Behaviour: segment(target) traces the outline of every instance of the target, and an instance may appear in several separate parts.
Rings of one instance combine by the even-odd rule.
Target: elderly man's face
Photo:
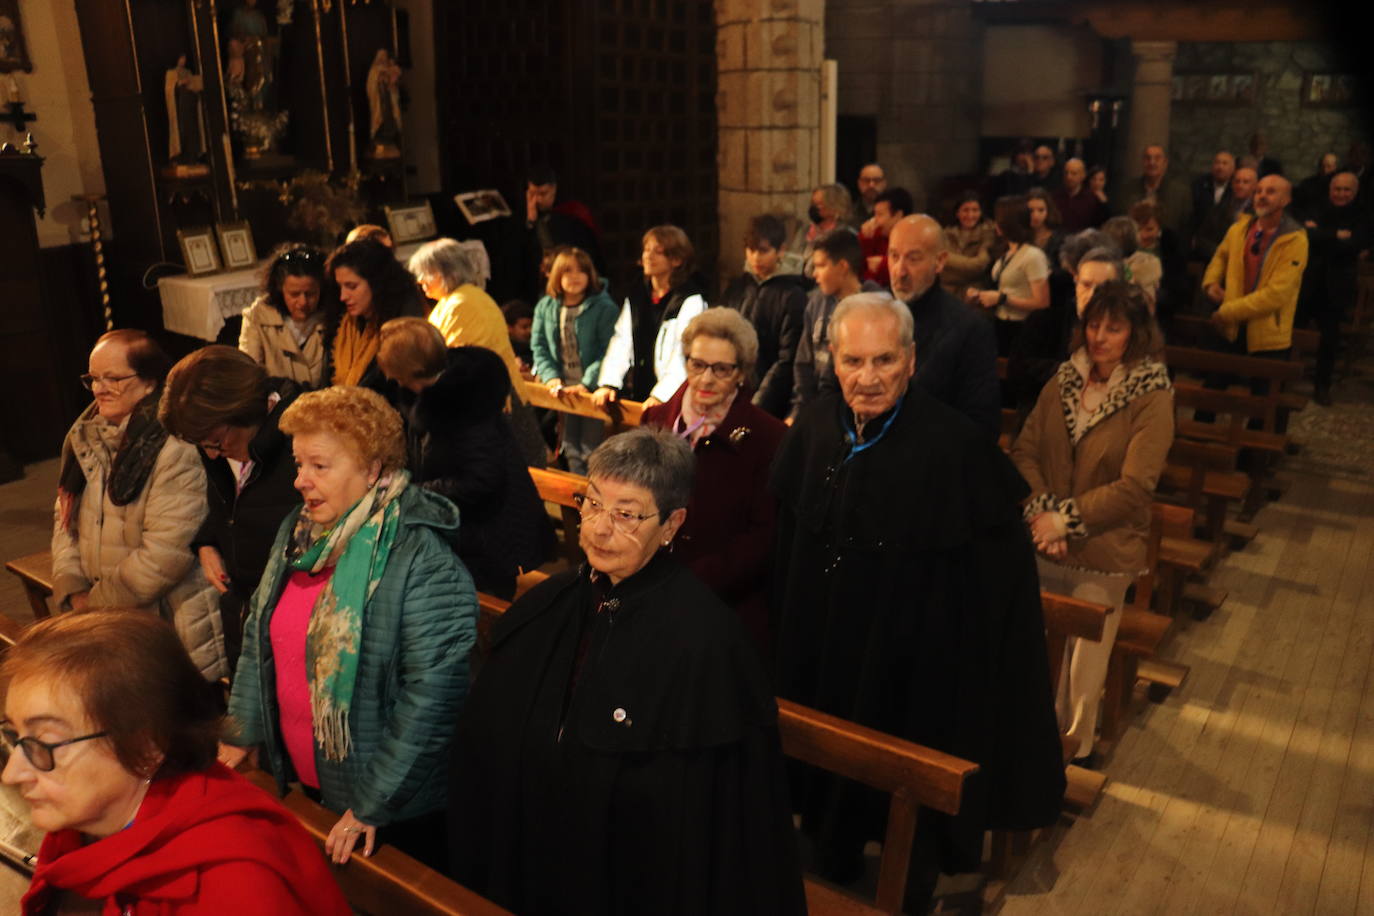
[[[1237,200],[1248,200],[1253,194],[1257,180],[1257,174],[1255,170],[1247,167],[1237,168],[1232,178],[1231,187],[1233,197]]]
[[[1163,148],[1159,146],[1150,146],[1145,149],[1143,157],[1142,170],[1145,177],[1153,179],[1162,177],[1167,167],[1167,157]]]
[[[527,192],[534,200],[540,213],[544,213],[552,210],[556,199],[557,187],[555,183],[537,185],[531,182],[527,186]]]
[[[1235,158],[1230,152],[1220,151],[1214,157],[1211,169],[1211,173],[1214,183],[1223,184],[1231,180],[1235,170]]]
[[[1288,181],[1281,176],[1275,175],[1269,175],[1259,181],[1256,187],[1254,195],[1254,209],[1257,216],[1262,217],[1281,212],[1290,203],[1291,187]]]
[[[1085,164],[1079,159],[1070,159],[1065,164],[1063,172],[1064,185],[1072,192],[1076,192],[1082,185],[1086,176]]]
[[[886,189],[887,185],[885,174],[882,168],[874,163],[862,168],[858,178],[858,189],[863,200],[871,207],[878,196]]]
[[[904,301],[911,301],[925,294],[934,284],[947,259],[947,252],[942,250],[938,226],[924,225],[905,220],[896,223],[889,235],[888,261],[891,292],[895,297]]]
[[[844,398],[859,422],[864,422],[891,409],[906,390],[915,370],[915,344],[903,346],[900,339],[900,326],[897,318],[888,312],[866,311],[851,312],[837,329],[835,337],[831,342],[832,364]]]
[[[1332,205],[1336,207],[1344,207],[1352,203],[1358,193],[1359,181],[1353,173],[1345,172],[1337,175],[1332,178],[1329,188],[1329,198]]]

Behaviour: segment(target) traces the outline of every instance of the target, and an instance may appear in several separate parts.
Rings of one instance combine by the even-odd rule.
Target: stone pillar
[[[718,75],[718,139],[720,266],[725,277],[737,273],[743,256],[742,239],[749,219],[765,211],[804,219],[811,189],[818,183],[823,0],[716,0]]]
[[[1130,105],[1126,147],[1122,152],[1120,176],[1137,176],[1140,171],[1140,161],[1144,147],[1151,144],[1159,144],[1167,147],[1169,141],[1173,64],[1177,50],[1177,42],[1162,40],[1131,40],[1131,50],[1136,59],[1135,74]]]

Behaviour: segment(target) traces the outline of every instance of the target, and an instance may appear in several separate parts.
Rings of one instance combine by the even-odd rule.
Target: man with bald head
[[[1000,432],[1000,396],[996,366],[996,343],[991,324],[943,289],[937,278],[947,259],[944,232],[938,223],[928,215],[920,214],[903,218],[892,227],[888,243],[888,269],[892,297],[905,303],[914,318],[916,353],[915,380],[926,392],[965,415],[995,442]]]
[[[1084,162],[1077,158],[1070,158],[1064,164],[1061,187],[1053,193],[1053,198],[1061,217],[1061,231],[1067,235],[1093,228],[1098,228],[1110,215],[1108,208],[1086,185],[1087,170]]]
[[[920,324],[904,303],[878,293],[859,293],[842,299],[831,318],[830,347],[839,390],[822,394],[803,408],[775,457],[771,487],[779,502],[773,571],[777,693],[787,699],[979,763],[981,790],[970,794],[958,817],[920,817],[903,912],[926,913],[939,872],[976,871],[986,828],[1032,829],[1056,821],[1065,775],[1053,709],[1034,551],[1017,507],[1030,490],[993,440],[961,414],[927,393],[919,382],[923,354]],[[835,883],[849,883],[863,874],[863,841],[882,836],[886,800],[869,789],[819,773],[807,773],[791,785],[794,805],[813,844],[817,871]],[[935,279],[943,257],[920,220],[904,221],[891,242],[903,256],[893,268],[893,287],[942,293]]]
[[[1321,336],[1315,375],[1315,399],[1325,407],[1332,404],[1331,387],[1339,340],[1340,323],[1347,308],[1353,305],[1357,290],[1358,255],[1371,247],[1371,229],[1367,215],[1355,203],[1360,187],[1359,179],[1352,171],[1337,171],[1330,179],[1325,202],[1320,206],[1309,208],[1310,216],[1305,222],[1310,248],[1310,263],[1305,274],[1299,307],[1301,319],[1316,326]]]
[[[1202,284],[1205,294],[1217,307],[1211,319],[1240,353],[1286,358],[1291,345],[1291,334],[1304,270],[1308,260],[1308,237],[1304,228],[1285,211],[1291,200],[1291,183],[1280,175],[1268,175],[1258,181],[1253,197],[1253,214],[1242,215],[1229,229],[1206,269]]]

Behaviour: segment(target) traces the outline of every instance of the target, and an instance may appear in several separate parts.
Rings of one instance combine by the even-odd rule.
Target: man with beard
[[[997,376],[995,338],[991,324],[943,289],[937,278],[947,259],[944,234],[937,221],[922,213],[904,218],[893,226],[889,236],[888,265],[892,296],[906,304],[915,322],[916,367],[914,380],[929,394],[968,417],[995,443],[1000,431],[1000,394]]]
[[[1034,551],[1018,508],[1029,489],[988,433],[926,391],[918,376],[926,355],[906,304],[875,293],[861,293],[842,300],[832,317],[830,348],[840,391],[824,393],[803,408],[775,460],[772,487],[779,500],[773,607],[777,610],[777,686],[780,696],[980,764],[958,817],[921,813],[904,912],[925,913],[939,873],[977,870],[986,828],[1033,829],[1055,821],[1065,782],[1052,700]],[[818,870],[831,880],[846,884],[862,874],[862,843],[882,835],[884,798],[856,784],[806,770],[794,784],[794,804],[815,844]],[[893,236],[892,282],[927,287],[914,297],[919,308],[930,288],[940,297],[938,226],[916,220]],[[933,353],[939,358],[955,331],[943,323]]]

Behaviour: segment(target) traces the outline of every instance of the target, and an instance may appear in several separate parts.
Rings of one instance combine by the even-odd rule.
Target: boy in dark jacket
[[[800,337],[805,302],[805,280],[798,275],[780,273],[778,268],[784,253],[785,226],[778,217],[766,213],[752,219],[745,237],[746,272],[729,284],[723,294],[721,304],[738,310],[756,328],[759,344],[757,368],[759,381],[753,400],[755,405],[781,419],[787,416],[792,401],[793,361]]]

